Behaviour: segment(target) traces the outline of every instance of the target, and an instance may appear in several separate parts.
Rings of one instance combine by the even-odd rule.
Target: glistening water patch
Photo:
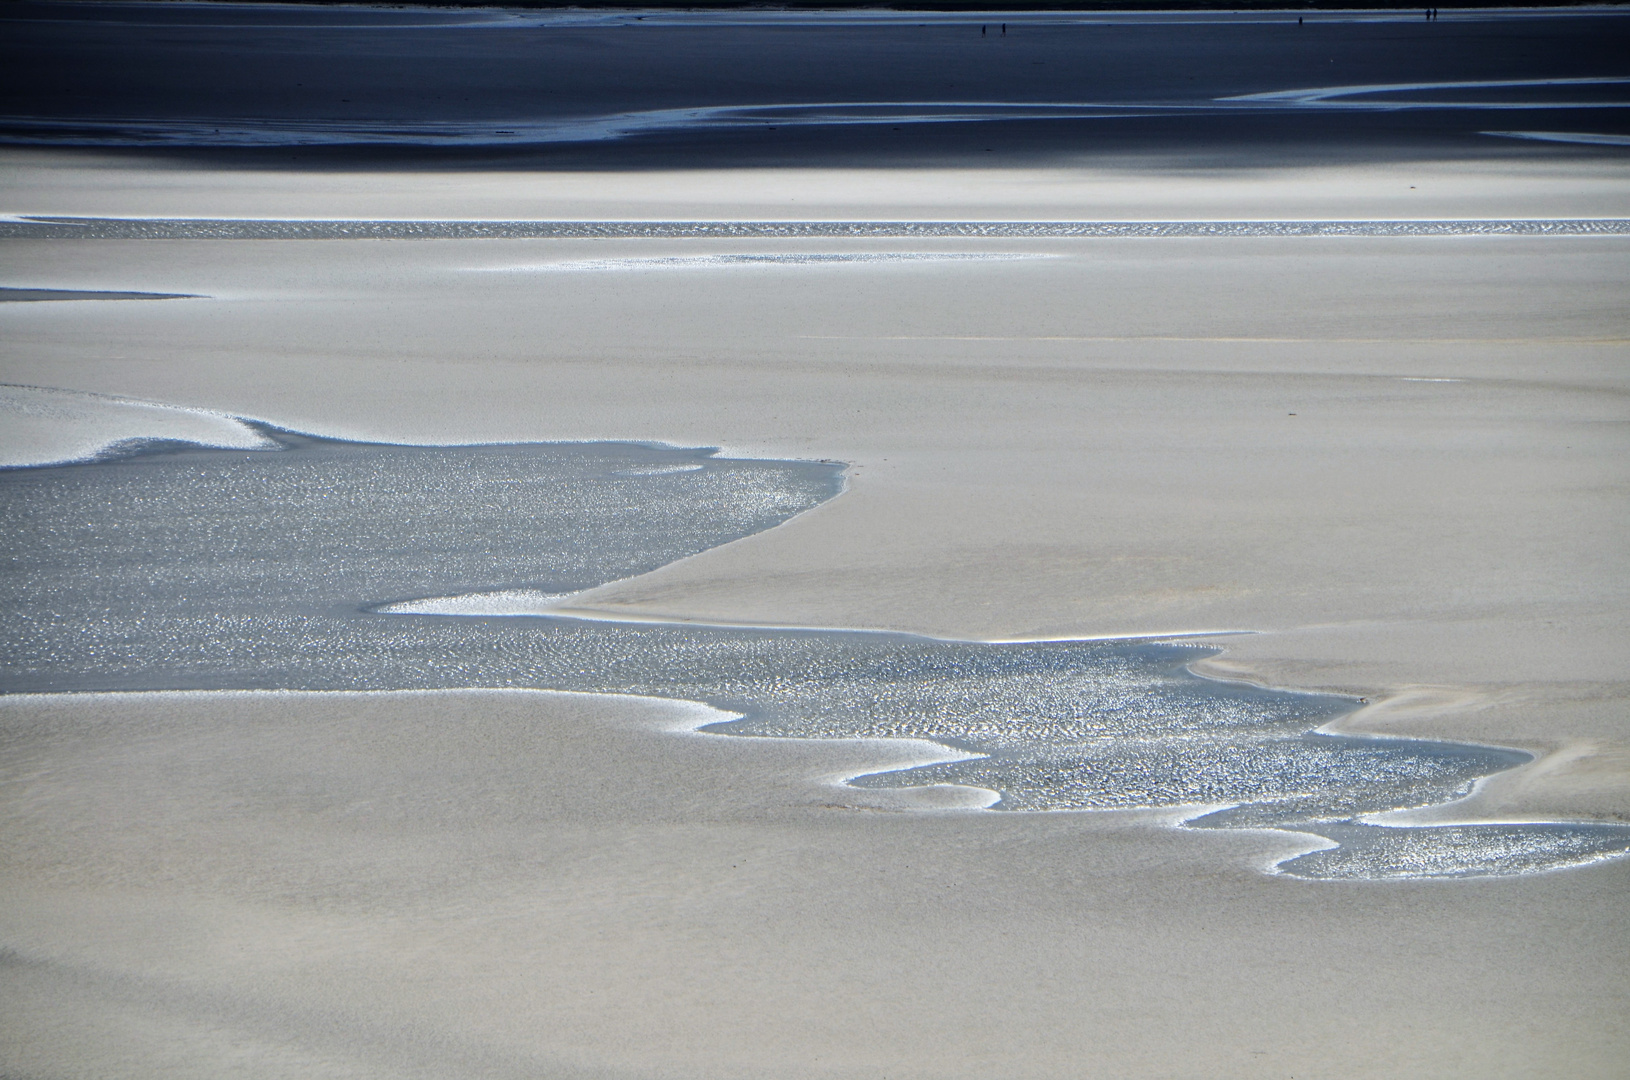
[[[776,525],[837,495],[843,471],[836,463],[728,459],[709,451],[613,443],[416,447],[327,440],[254,424],[265,449],[213,448],[178,442],[124,444],[95,461],[0,470],[0,690],[15,692],[164,689],[400,689],[522,687],[695,699],[742,716],[713,730],[752,736],[926,738],[980,756],[852,781],[861,786],[977,785],[1000,793],[999,809],[1022,811],[1194,806],[1215,808],[1195,824],[1217,828],[1275,828],[1320,835],[1340,846],[1286,862],[1283,872],[1322,879],[1517,873],[1576,864],[1630,849],[1630,831],[1597,825],[1500,825],[1426,829],[1366,827],[1364,816],[1463,796],[1478,779],[1527,760],[1517,752],[1449,743],[1332,736],[1315,730],[1353,707],[1352,701],[1198,679],[1185,666],[1206,650],[1171,643],[944,641],[906,634],[610,622],[557,616],[468,616],[455,611],[546,611],[553,598],[640,573]]]
[[[832,497],[842,486],[842,466],[832,463],[719,458],[714,451],[623,443],[406,446],[324,439],[245,422],[262,441],[258,448],[214,448],[176,441],[126,443],[89,462],[0,470],[0,520],[7,560],[0,596],[6,628],[6,688],[73,689],[104,685],[116,665],[150,673],[148,685],[164,685],[226,646],[210,628],[242,624],[247,642],[259,640],[256,627],[305,626],[294,642],[269,632],[239,677],[276,669],[291,656],[320,656],[343,636],[342,626],[380,621],[361,610],[381,602],[454,592],[516,588],[565,594],[641,573],[767,528]]]
[[[514,272],[555,273],[730,269],[765,267],[821,267],[857,264],[871,265],[1024,261],[1049,258],[1049,255],[1023,253],[879,252],[734,253],[679,256],[629,257],[563,261],[512,266],[480,268],[477,272]]]
[[[0,239],[145,240],[584,239],[730,239],[734,240],[979,238],[1002,239],[1096,238],[1101,239],[1158,239],[1318,237],[1611,236],[1630,235],[1630,218],[1516,219],[1056,221],[811,221],[357,220],[122,218],[27,215],[0,221]]]

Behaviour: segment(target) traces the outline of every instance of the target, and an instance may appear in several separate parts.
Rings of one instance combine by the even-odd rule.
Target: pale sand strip
[[[261,434],[239,419],[208,410],[183,408],[115,396],[0,383],[0,467],[89,460],[120,443],[132,440],[177,440],[209,446],[263,450],[273,445]]]
[[[1358,886],[1270,879],[1252,867],[1299,851],[1293,837],[1182,832],[1133,814],[886,813],[886,794],[831,787],[829,778],[902,758],[885,746],[674,735],[696,711],[645,700],[518,692],[399,694],[153,694],[5,699],[0,706],[5,741],[0,929],[7,947],[0,1052],[17,1075],[380,1077],[1147,1076],[1175,1077],[1614,1076],[1628,1047],[1620,1024],[1626,861],[1524,880]]]
[[[388,171],[312,163],[313,168],[233,168],[197,161],[178,168],[135,156],[0,147],[6,184],[0,214],[93,217],[627,221],[915,220],[976,221],[1364,220],[1512,218],[1621,218],[1629,216],[1623,158],[1529,156],[1463,161],[1399,160],[1331,167],[1286,166],[1237,160],[1232,167],[1171,168],[1169,159],[1103,156],[1036,168],[837,168],[688,169],[673,171]]]

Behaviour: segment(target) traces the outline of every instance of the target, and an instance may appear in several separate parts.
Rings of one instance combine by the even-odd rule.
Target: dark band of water
[[[151,292],[59,289],[44,288],[0,287],[0,302],[41,302],[87,300],[103,301],[114,300],[152,300],[198,298],[195,294],[157,293]]]
[[[1460,236],[1571,236],[1630,235],[1630,218],[1545,219],[1218,221],[583,221],[159,219],[29,216],[0,222],[0,238],[55,239],[301,239],[579,239],[602,238],[663,239],[1008,238],[1409,237]]]
[[[1001,644],[939,640],[904,634],[381,613],[395,601],[508,588],[560,594],[631,576],[782,522],[838,494],[842,468],[832,463],[726,459],[707,451],[612,443],[419,447],[352,443],[260,427],[276,450],[218,450],[182,444],[127,446],[96,462],[0,470],[0,692],[192,689],[399,689],[517,687],[647,695],[705,702],[742,716],[715,729],[742,735],[927,738],[980,756],[854,780],[860,786],[976,785],[1000,792],[1000,810],[1215,806],[1194,824],[1210,828],[1276,828],[1324,836],[1340,846],[1286,862],[1283,872],[1325,879],[1518,873],[1577,864],[1630,850],[1630,829],[1599,824],[1380,828],[1359,823],[1363,815],[1453,801],[1483,777],[1527,761],[1521,752],[1451,743],[1323,735],[1315,729],[1354,707],[1354,701],[1202,680],[1185,667],[1208,650],[1182,644],[1064,641]]]

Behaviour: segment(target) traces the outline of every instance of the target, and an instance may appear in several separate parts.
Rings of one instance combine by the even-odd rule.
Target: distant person
[[[987,28],[986,25],[982,24],[981,29],[981,35],[985,37]]]
[[[1004,22],[1001,26],[1001,32],[1002,36],[1005,36],[1007,31],[1007,26]]]

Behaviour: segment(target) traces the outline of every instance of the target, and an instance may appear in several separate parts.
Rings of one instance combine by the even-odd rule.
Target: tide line
[[[1474,237],[1591,237],[1630,236],[1630,218],[1568,218],[1233,220],[608,220],[138,218],[0,214],[0,238],[23,239],[236,240],[655,239],[915,239],[919,238],[988,239],[1132,239]]]
[[[1411,344],[1519,345],[1593,345],[1616,346],[1630,345],[1630,338],[1582,338],[1566,337],[1544,338],[1361,338],[1138,335],[797,335],[798,340],[908,341],[1072,342],[1093,343],[1142,342],[1266,344],[1363,344],[1386,345]]]

